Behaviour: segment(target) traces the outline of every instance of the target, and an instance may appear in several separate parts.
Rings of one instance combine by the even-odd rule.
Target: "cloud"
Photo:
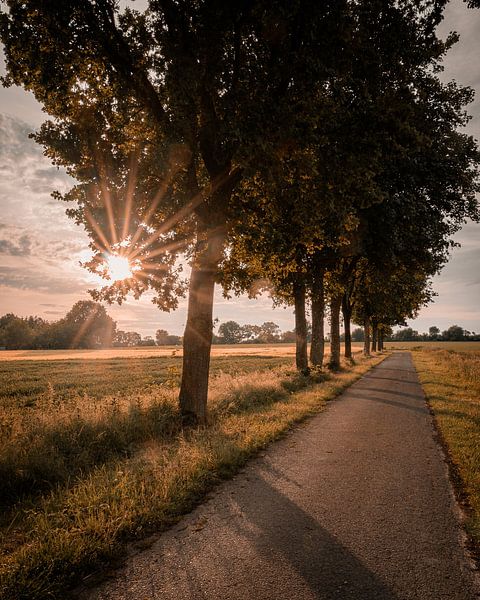
[[[88,286],[84,282],[80,282],[74,279],[64,278],[45,273],[39,272],[38,269],[20,268],[5,266],[0,266],[0,285],[10,288],[28,290],[33,290],[55,294],[81,293],[85,291]]]
[[[18,238],[18,242],[14,242],[8,239],[0,239],[0,254],[7,254],[13,256],[29,256],[31,252],[32,241],[30,235],[24,234]]]

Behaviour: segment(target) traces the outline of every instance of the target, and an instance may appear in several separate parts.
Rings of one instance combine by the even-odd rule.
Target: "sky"
[[[47,118],[32,95],[17,87],[5,89],[0,87],[0,315],[9,312],[22,316],[34,314],[50,320],[60,319],[78,299],[90,299],[88,289],[98,286],[100,280],[78,265],[89,256],[87,235],[65,215],[65,205],[51,197],[52,190],[67,190],[73,181],[62,171],[56,168],[42,154],[42,149],[27,136]],[[444,329],[455,323],[471,331],[480,332],[480,224],[469,223],[454,238],[462,247],[454,248],[449,262],[434,280],[435,302],[421,310],[417,318],[408,324],[419,331],[427,331],[432,324]],[[440,31],[442,38],[453,30],[460,34],[460,41],[450,52],[445,61],[444,80],[454,79],[477,90],[476,100],[467,108],[472,117],[466,131],[480,140],[480,10],[468,9],[462,0],[450,0]],[[171,333],[182,334],[186,318],[186,300],[181,300],[177,311],[163,313],[151,303],[151,298],[148,294],[138,301],[130,297],[122,306],[113,305],[106,308],[117,322],[118,328],[154,336],[156,329],[165,329]],[[267,296],[254,300],[243,297],[226,300],[217,289],[214,314],[221,322],[232,319],[239,322],[260,324],[266,321],[275,321],[283,331],[294,327],[292,309],[274,308]],[[0,73],[5,73],[3,58],[0,62]]]

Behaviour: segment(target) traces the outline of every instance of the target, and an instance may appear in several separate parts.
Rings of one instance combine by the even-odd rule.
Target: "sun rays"
[[[135,264],[130,263],[128,257],[114,254],[108,254],[106,260],[106,265],[109,278],[115,282],[128,279],[134,276],[135,272],[140,269],[140,266]]]
[[[111,166],[97,153],[95,157],[99,165],[100,179],[93,188],[94,194],[89,204],[83,207],[87,225],[93,234],[92,248],[96,256],[82,264],[107,281],[107,288],[127,291],[138,290],[143,286],[162,287],[163,280],[168,281],[168,275],[177,255],[184,253],[196,239],[195,228],[186,228],[179,237],[177,225],[191,218],[198,207],[228,181],[232,173],[224,173],[202,189],[196,189],[188,201],[173,214],[166,214],[161,221],[158,217],[158,209],[169,193],[178,173],[189,168],[188,157],[174,149],[164,176],[148,203],[138,196],[137,184],[140,159],[143,153],[137,148],[128,159],[128,175],[123,180],[123,184],[116,188]]]

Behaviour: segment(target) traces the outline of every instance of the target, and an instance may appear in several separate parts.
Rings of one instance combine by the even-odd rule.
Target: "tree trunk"
[[[190,279],[187,320],[183,340],[183,368],[179,399],[180,410],[185,423],[193,425],[205,423],[207,414],[207,402],[211,344],[212,340],[213,322],[212,318],[214,290],[219,261],[222,255],[225,234],[218,230],[209,234],[206,239],[197,243],[197,252],[192,268]]]
[[[344,335],[345,341],[344,354],[345,358],[350,359],[352,358],[351,333],[351,315],[352,311],[349,300],[345,293],[342,299],[342,311],[344,323]]]
[[[333,298],[330,303],[330,353],[329,368],[332,370],[338,370],[340,367],[340,312],[342,297],[338,296]]]
[[[364,322],[364,355],[366,356],[370,356],[370,322],[369,318],[366,318]]]
[[[324,354],[324,315],[325,310],[324,291],[324,271],[320,270],[314,277],[312,285],[312,301],[311,305],[312,311],[312,337],[310,351],[310,360],[313,365],[319,367],[323,366]]]
[[[377,325],[375,324],[376,323],[372,324],[372,352],[376,352],[377,351],[377,347],[378,333]]]
[[[383,332],[380,328],[378,331],[378,351],[383,351],[384,347],[383,338]]]
[[[294,290],[295,312],[296,355],[296,369],[307,375],[309,371],[308,365],[307,342],[307,326],[305,308],[305,296],[306,294],[304,281],[300,282],[296,281],[293,286]]]

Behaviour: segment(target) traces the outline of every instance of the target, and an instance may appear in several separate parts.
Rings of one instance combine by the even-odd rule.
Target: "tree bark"
[[[332,370],[338,370],[340,367],[340,311],[342,300],[342,296],[333,297],[330,303],[330,353],[329,368]]]
[[[296,354],[296,369],[305,374],[309,374],[307,347],[307,326],[305,308],[305,299],[306,293],[304,281],[296,281],[293,286],[295,306],[295,320]]]
[[[370,356],[370,319],[366,318],[364,322],[364,355],[366,356]]]
[[[183,368],[179,399],[180,410],[185,423],[193,425],[206,423],[210,355],[213,327],[213,302],[215,282],[219,263],[222,254],[225,235],[223,230],[219,229],[210,233],[197,243],[197,250],[190,277],[187,319],[183,341]]]
[[[376,352],[377,350],[378,330],[377,326],[374,322],[372,325],[372,352]]]
[[[312,337],[310,351],[310,360],[313,365],[318,367],[322,367],[324,358],[325,343],[324,342],[324,316],[325,311],[324,288],[324,272],[323,269],[315,274],[312,284],[312,300],[311,304],[312,314]]]
[[[345,358],[350,359],[352,358],[351,333],[351,315],[352,311],[349,300],[346,294],[344,294],[342,300],[342,311],[344,323],[344,335],[345,341],[344,354]]]
[[[383,338],[383,332],[380,328],[378,331],[378,351],[383,351],[384,347]]]

